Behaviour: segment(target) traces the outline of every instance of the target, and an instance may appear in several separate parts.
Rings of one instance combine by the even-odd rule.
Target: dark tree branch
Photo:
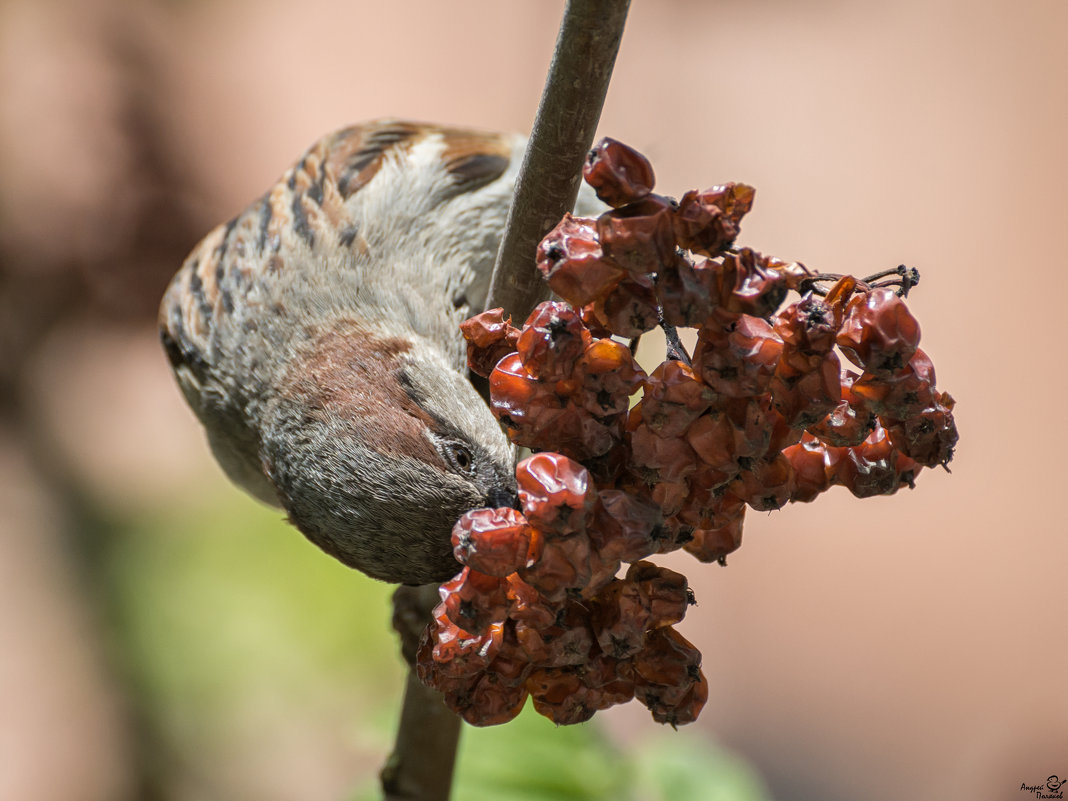
[[[419,640],[439,598],[437,585],[424,585],[418,587],[400,586],[394,594],[393,624],[400,637],[402,654],[409,667],[400,722],[394,750],[380,772],[385,801],[448,801],[462,721],[444,705],[442,694],[426,686],[419,680],[414,665]]]
[[[630,0],[568,0],[531,137],[521,166],[503,239],[494,269],[487,308],[501,306],[519,322],[548,292],[534,266],[537,243],[575,205],[583,161],[591,146],[617,54]],[[448,801],[460,730],[460,719],[444,706],[442,695],[420,683],[413,664],[419,639],[439,598],[436,585],[399,588],[394,596],[394,625],[401,637],[402,652],[409,665],[403,708],[394,750],[380,773],[386,801]]]
[[[580,184],[582,163],[592,144],[624,28],[630,0],[568,0],[548,76],[517,183],[504,235],[493,272],[487,308],[503,307],[519,324],[537,303],[549,297],[549,290],[533,267],[537,243],[574,206]]]

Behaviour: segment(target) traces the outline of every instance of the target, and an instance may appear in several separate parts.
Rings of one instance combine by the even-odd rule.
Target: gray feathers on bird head
[[[514,497],[513,452],[484,403],[467,380],[451,367],[435,343],[398,338],[380,339],[357,328],[331,331],[318,338],[290,366],[262,433],[266,471],[292,521],[311,541],[343,562],[374,577],[414,584],[444,580],[459,570],[451,550],[450,531],[457,518],[468,509],[512,504]]]

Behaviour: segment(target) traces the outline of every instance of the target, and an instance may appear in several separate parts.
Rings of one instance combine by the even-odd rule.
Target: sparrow
[[[168,286],[159,311],[160,339],[183,394],[204,427],[212,451],[228,477],[260,500],[284,509],[290,522],[323,551],[376,579],[405,584],[440,582],[458,571],[450,540],[451,528],[464,511],[515,503],[514,450],[466,374],[465,347],[457,324],[482,310],[525,144],[524,137],[382,119],[339,130],[316,141],[269,191],[232,219],[211,231],[191,252]]]

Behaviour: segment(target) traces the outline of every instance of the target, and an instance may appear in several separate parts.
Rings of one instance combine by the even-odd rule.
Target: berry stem
[[[505,315],[521,321],[537,303],[548,298],[547,288],[534,266],[537,244],[576,203],[584,158],[590,149],[606,95],[631,0],[568,0],[534,125],[517,181],[507,222],[491,280],[487,308],[504,307]]]
[[[857,287],[864,291],[882,287],[897,287],[896,293],[902,297],[907,297],[909,290],[919,283],[920,275],[918,269],[899,265],[898,267],[878,272],[857,280]],[[817,283],[833,283],[844,277],[840,273],[815,273],[801,283],[800,289],[802,293],[810,291],[819,296],[826,296],[828,290]]]
[[[664,332],[667,344],[666,355],[669,360],[680,361],[688,367],[692,367],[692,361],[690,356],[682,343],[675,326],[668,323],[664,320],[662,311],[658,311],[659,320],[659,324]]]
[[[414,664],[419,640],[439,597],[437,585],[400,586],[394,594],[393,624],[400,637],[402,653],[409,667],[402,710],[394,749],[381,770],[380,777],[385,801],[448,801],[461,726],[461,719],[446,707],[441,693],[424,685],[417,676]]]

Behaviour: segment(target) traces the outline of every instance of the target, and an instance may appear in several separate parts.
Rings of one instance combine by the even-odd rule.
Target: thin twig
[[[536,245],[566,212],[573,210],[578,191],[582,164],[591,147],[621,39],[630,0],[568,0],[548,76],[516,186],[506,227],[492,276],[487,308],[501,307],[516,320],[522,320],[536,304],[550,295],[534,267]]]

